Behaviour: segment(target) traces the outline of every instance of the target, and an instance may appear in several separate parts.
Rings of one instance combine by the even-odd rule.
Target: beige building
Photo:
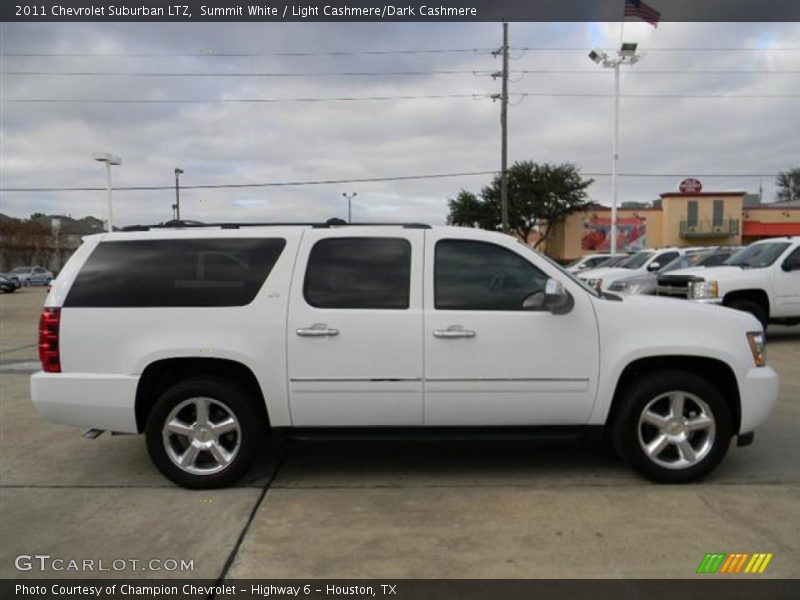
[[[645,248],[655,248],[671,246],[698,246],[743,245],[762,238],[800,234],[800,205],[792,203],[746,206],[746,192],[696,192],[661,193],[660,206],[644,208],[623,208],[618,210],[618,229],[617,246],[620,251],[632,252]],[[598,205],[589,210],[571,215],[552,232],[545,249],[550,256],[559,260],[572,260],[589,253],[610,251],[611,209]]]

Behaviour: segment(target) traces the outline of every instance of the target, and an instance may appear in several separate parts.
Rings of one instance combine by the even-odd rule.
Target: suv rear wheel
[[[233,484],[244,475],[251,465],[259,448],[263,430],[262,416],[246,393],[227,380],[205,377],[183,380],[169,388],[159,397],[148,418],[146,429],[146,439],[148,451],[155,466],[169,479],[181,486],[198,489],[218,488]]]
[[[665,371],[645,375],[629,386],[612,432],[615,448],[636,470],[653,481],[665,483],[684,483],[698,480],[714,469],[726,455],[733,433],[733,427],[730,409],[719,391],[706,380],[692,373],[680,371]]]

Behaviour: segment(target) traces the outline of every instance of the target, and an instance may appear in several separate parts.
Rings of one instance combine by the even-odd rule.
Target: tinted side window
[[[679,256],[678,252],[669,252],[658,255],[653,262],[657,262],[660,266],[664,266]]]
[[[547,278],[545,274],[522,257],[507,249],[490,243],[462,240],[443,240],[436,243],[434,280],[435,309],[444,310],[522,310],[523,300],[532,293],[544,291]]]
[[[72,286],[63,306],[70,307],[189,307],[244,306],[253,300],[277,261],[285,245],[284,239],[237,239],[142,240],[100,243],[88,258]]]
[[[304,296],[309,305],[319,308],[360,309],[407,309],[409,305],[411,262],[411,244],[404,238],[370,238],[342,237],[320,240],[311,248],[304,284]]]
[[[784,261],[781,268],[785,271],[794,271],[800,269],[800,246],[792,252],[787,257]]]

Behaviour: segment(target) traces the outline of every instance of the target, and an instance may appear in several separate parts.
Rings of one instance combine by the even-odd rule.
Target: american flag
[[[636,17],[651,24],[656,28],[662,14],[640,0],[625,0],[625,6],[624,17]]]

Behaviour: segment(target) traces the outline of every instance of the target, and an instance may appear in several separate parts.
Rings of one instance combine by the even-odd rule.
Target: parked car
[[[658,295],[684,298],[706,304],[719,304],[751,313],[759,320],[765,329],[770,322],[790,325],[800,323],[800,236],[768,239],[756,242],[740,250],[720,266],[699,271],[691,269],[677,271],[658,277]]]
[[[16,277],[11,276],[7,274],[0,274],[0,290],[4,293],[11,293],[16,291],[21,285],[19,281]]]
[[[615,280],[649,272],[654,272],[671,261],[687,252],[689,248],[666,248],[655,250],[643,250],[636,253],[615,267],[603,267],[582,273],[578,276],[587,282],[589,286],[601,291],[609,291],[611,285]]]
[[[25,266],[16,268],[11,271],[12,275],[16,276],[22,285],[49,285],[54,278],[53,273],[43,267],[37,266]]]
[[[717,266],[729,258],[739,247],[715,247],[690,251],[665,265],[653,273],[648,272],[622,279],[618,279],[609,286],[609,291],[616,293],[642,294],[651,295],[657,293],[658,276],[671,272],[692,267],[702,267]]]
[[[31,397],[38,410],[52,421],[91,429],[90,437],[103,431],[143,433],[154,465],[170,480],[193,489],[231,485],[247,471],[267,436],[280,429],[286,436],[411,434],[422,429],[429,435],[578,432],[609,436],[620,455],[645,476],[660,482],[689,482],[705,476],[721,462],[734,436],[747,445],[776,402],[779,377],[765,362],[765,338],[758,321],[749,314],[653,297],[599,294],[552,261],[507,235],[475,229],[410,225],[356,226],[337,220],[327,224],[161,228],[88,235],[53,284],[40,318],[40,371],[31,377]],[[207,257],[224,255],[228,260],[207,262]]]
[[[612,258],[613,254],[604,254],[593,254],[584,256],[566,266],[567,270],[573,273],[577,273],[583,271],[598,267],[605,263]]]

